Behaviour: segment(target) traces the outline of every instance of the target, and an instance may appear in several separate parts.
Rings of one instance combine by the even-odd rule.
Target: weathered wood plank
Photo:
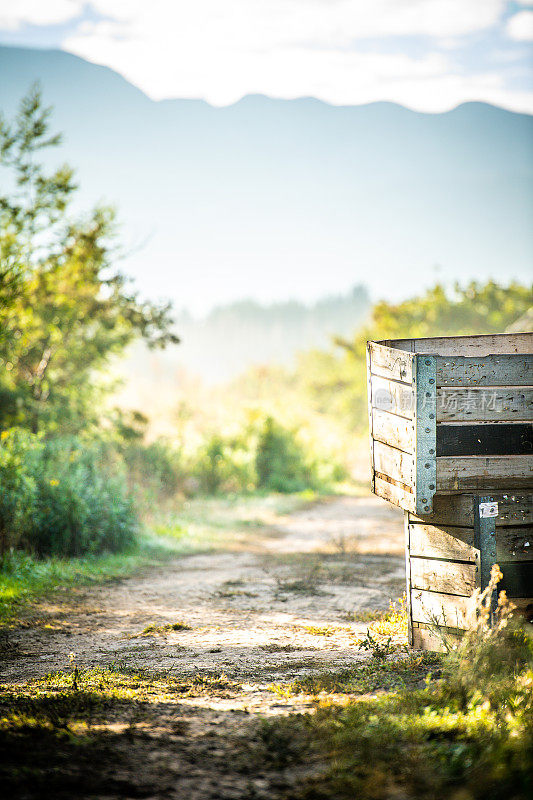
[[[374,491],[376,495],[401,508],[407,511],[414,512],[415,508],[415,499],[414,495],[403,488],[376,475]]]
[[[439,356],[453,356],[457,355],[469,357],[480,357],[503,354],[531,354],[533,350],[533,333],[520,333],[518,334],[497,334],[466,336],[387,340],[381,340],[380,344],[390,347],[395,347],[410,352],[433,354]]]
[[[367,364],[367,402],[369,429],[369,442],[370,464],[370,487],[372,492],[376,492],[375,491],[374,451],[373,426],[372,388],[371,381],[371,342],[367,342],[366,356]]]
[[[477,551],[473,543],[473,529],[450,526],[429,525],[424,523],[410,522],[410,529],[409,545],[411,555],[421,557],[467,561],[475,563],[477,558]],[[496,529],[496,559],[498,563],[533,560],[533,525],[511,527],[500,527]]]
[[[469,614],[472,602],[469,597],[415,589],[411,589],[411,606],[413,622],[419,622],[431,624],[439,624],[444,626],[466,630],[469,623]]]
[[[496,528],[496,554],[498,563],[517,561],[526,561],[533,560],[533,525],[523,526]],[[531,594],[533,595],[533,585]]]
[[[390,348],[375,342],[369,342],[369,346],[371,355],[371,370],[374,375],[411,384],[413,373],[413,355],[402,350]]]
[[[414,453],[414,431],[413,422],[405,418],[376,408],[373,411],[373,438],[376,440],[408,453]]]
[[[493,354],[480,358],[457,355],[448,357],[442,356],[437,357],[437,386],[441,387],[452,386],[533,386],[533,354],[499,355]]]
[[[374,466],[375,472],[393,479],[408,487],[413,486],[414,474],[414,459],[412,454],[409,454],[385,444],[381,442],[374,441]]]
[[[516,423],[454,424],[438,424],[436,434],[436,442],[437,456],[486,455],[520,455],[533,454],[533,423]]]
[[[533,459],[529,456],[514,455],[509,456],[481,456],[437,457],[437,491],[458,491],[472,489],[487,489],[493,491],[504,488],[515,489],[533,487]]]
[[[404,511],[404,525],[405,547],[405,565],[406,587],[406,607],[408,634],[408,641],[409,645],[413,646],[413,624],[410,605],[411,597],[411,569],[410,546],[410,533],[411,527],[409,523],[409,512]]]
[[[492,387],[468,388],[442,387],[437,390],[437,422],[444,422],[465,421],[474,423],[480,421],[516,421],[527,422],[533,420],[533,387]]]
[[[421,523],[410,523],[410,552],[412,556],[457,560],[476,562],[476,551],[473,545],[473,529],[448,526],[440,526]]]
[[[451,646],[458,644],[461,639],[463,634],[456,629],[447,627],[431,625],[415,621],[412,625],[412,644],[414,648],[424,650],[430,650],[438,652],[443,652],[447,650],[446,645]],[[533,622],[533,598],[522,599],[522,597],[512,601],[516,608],[514,613],[518,616],[523,616],[527,622]]]
[[[411,515],[411,521],[427,522],[429,524],[459,526],[469,527],[473,526],[473,495],[468,493],[448,495],[435,495],[434,500],[434,512],[430,515],[419,516]],[[533,493],[526,492],[492,493],[493,499],[498,502],[499,514],[496,520],[496,527],[509,526],[529,525],[533,524]]]
[[[476,587],[476,564],[413,557],[411,553],[411,583],[412,589],[419,589],[437,592],[443,592],[456,595],[470,596]]]
[[[426,650],[437,652],[446,652],[448,648],[458,644],[462,637],[462,635],[448,628],[440,626],[428,626],[422,623],[413,623],[413,629],[412,644],[415,649]]]
[[[380,377],[372,376],[371,381],[371,395],[373,408],[392,413],[411,419],[414,411],[414,394],[412,386]]]

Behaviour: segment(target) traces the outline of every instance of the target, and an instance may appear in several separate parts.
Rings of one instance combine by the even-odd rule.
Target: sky
[[[224,0],[48,0],[0,0],[0,42],[4,44],[63,49],[93,62],[111,67],[154,99],[175,98],[201,98],[218,107],[234,103],[246,94],[259,93],[281,98],[313,96],[335,105],[368,103],[377,100],[391,100],[420,111],[440,113],[468,100],[482,100],[516,111],[533,113],[533,1],[511,0]]]

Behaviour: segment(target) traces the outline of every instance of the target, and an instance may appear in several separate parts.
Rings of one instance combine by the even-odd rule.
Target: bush
[[[36,490],[35,482],[30,465],[31,437],[27,432],[20,430],[3,431],[0,438],[0,556],[3,560],[6,553],[10,547],[16,546],[28,527]]]
[[[186,474],[182,459],[181,452],[164,439],[159,439],[146,445],[140,441],[131,442],[122,447],[121,451],[127,471],[129,486],[140,508],[146,508],[161,500],[173,497],[181,488],[185,480]]]
[[[132,503],[127,493],[125,482],[115,462],[111,471],[107,462],[110,454],[96,445],[88,445],[77,439],[53,439],[45,442],[41,437],[22,431],[13,430],[3,433],[0,445],[0,529],[2,533],[3,553],[9,548],[20,548],[40,556],[79,556],[104,552],[119,552],[134,544],[137,523]]]
[[[192,473],[199,483],[200,489],[209,494],[214,494],[220,491],[248,491],[255,488],[255,478],[253,466],[253,444],[246,436],[231,438],[225,438],[216,434],[208,438],[204,445],[199,451],[193,461]]]
[[[267,417],[259,434],[255,460],[258,488],[279,492],[295,492],[302,491],[308,488],[316,488],[317,480],[316,471],[311,468],[306,459],[303,449],[296,439],[293,433],[275,422],[272,417]]]

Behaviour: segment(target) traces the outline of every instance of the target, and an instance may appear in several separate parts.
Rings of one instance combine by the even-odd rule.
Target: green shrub
[[[186,478],[186,473],[180,450],[166,440],[162,438],[148,444],[136,441],[127,444],[120,449],[127,471],[128,482],[131,491],[140,507],[144,509],[159,501],[173,497],[181,488]]]
[[[7,551],[18,544],[28,527],[36,491],[35,481],[32,472],[30,458],[32,443],[35,448],[40,448],[40,441],[23,430],[2,431],[0,439],[0,556],[3,560]]]
[[[246,491],[255,488],[255,476],[253,466],[253,444],[245,434],[241,437],[225,438],[216,434],[209,437],[193,460],[192,474],[198,481],[200,489],[209,494],[214,494],[220,491],[233,492]]]
[[[316,488],[317,482],[316,470],[309,464],[302,447],[297,441],[294,434],[280,425],[271,417],[266,417],[258,438],[255,460],[258,488],[279,492],[295,492],[302,491],[308,488]]]
[[[76,438],[45,440],[27,432],[14,430],[3,433],[0,445],[0,510],[4,552],[9,548],[20,548],[39,556],[79,556],[104,552],[119,552],[131,546],[135,539],[137,524],[132,502],[127,493],[125,482],[109,452],[95,444],[89,445]]]

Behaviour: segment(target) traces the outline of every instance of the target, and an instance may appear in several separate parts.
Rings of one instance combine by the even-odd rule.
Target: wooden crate
[[[475,588],[483,589],[487,585],[493,563],[498,563],[503,575],[499,590],[504,589],[518,610],[525,615],[528,621],[533,621],[533,493],[496,494],[481,496],[464,493],[450,496],[436,495],[432,514],[419,516],[405,511],[406,557],[406,573],[410,643],[420,649],[441,649],[443,628],[448,633],[459,635],[467,628],[470,599]],[[481,520],[476,512],[480,502],[497,504],[498,516]],[[480,529],[483,522],[486,530]]]
[[[433,649],[439,646],[436,624],[458,634],[465,628],[468,602],[475,588],[485,588],[492,564],[498,563],[504,575],[501,587],[528,616],[533,611],[533,429],[533,333],[482,336],[395,340],[368,343],[368,382],[372,491],[404,509],[406,516],[406,557],[411,643],[415,646]],[[485,504],[498,503],[491,513]],[[484,512],[498,515],[485,517]]]

